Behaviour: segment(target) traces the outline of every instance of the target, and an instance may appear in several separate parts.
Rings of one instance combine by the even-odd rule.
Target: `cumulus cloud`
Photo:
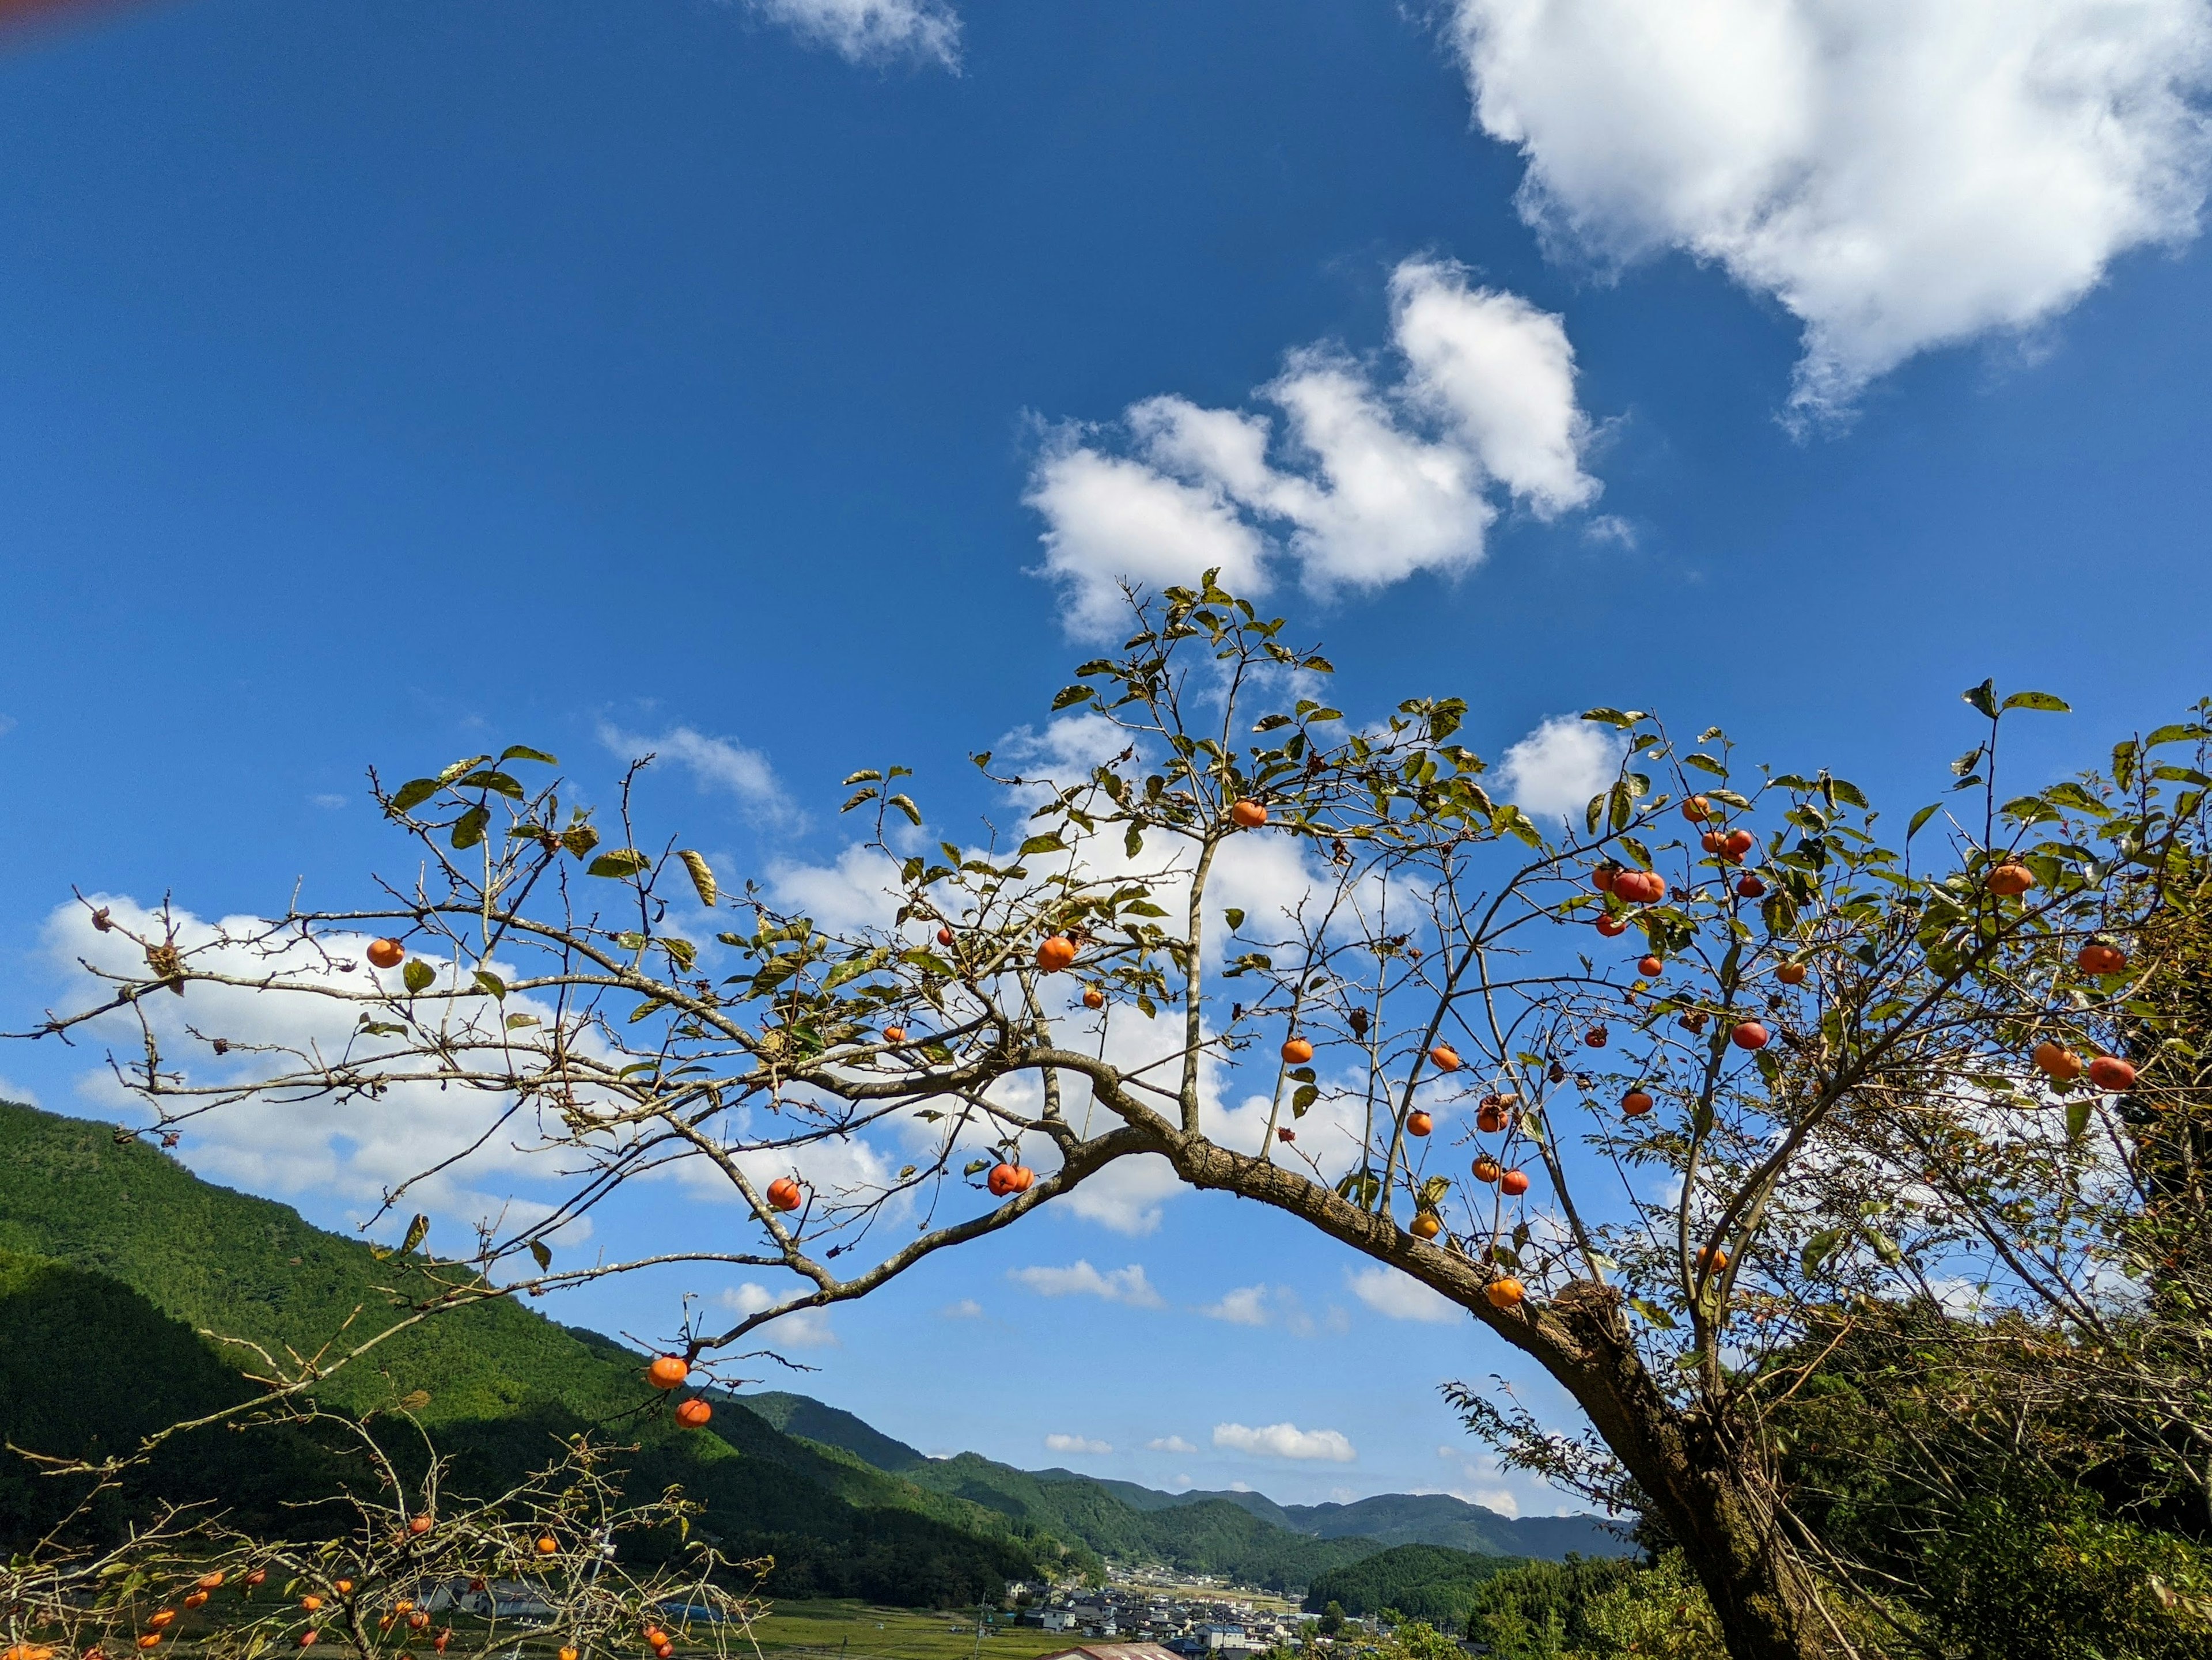
[[[1044,1444],[1048,1450],[1061,1453],[1093,1454],[1109,1454],[1115,1450],[1108,1442],[1083,1436],[1055,1432],[1044,1436]]]
[[[1197,1311],[1209,1317],[1233,1324],[1258,1327],[1268,1324],[1270,1316],[1267,1303],[1268,1288],[1263,1284],[1231,1290],[1215,1304],[1200,1306]]]
[[[957,70],[959,61],[960,21],[956,12],[938,0],[752,0],[756,9],[770,20],[787,26],[805,39],[828,47],[851,62],[866,64],[912,58]]]
[[[1617,264],[1674,248],[1719,265],[1745,287],[1777,301],[1802,324],[1805,347],[1790,403],[1799,418],[1840,413],[1868,382],[1917,352],[1996,331],[2027,331],[2067,311],[2130,248],[2180,243],[2197,234],[2212,143],[2202,99],[2212,76],[2212,8],[2201,0],[1694,0],[1657,8],[1637,0],[1455,0],[1451,26],[1483,129],[1527,158],[1521,212],[1552,241]]]
[[[1352,1462],[1357,1456],[1354,1447],[1341,1432],[1333,1430],[1301,1431],[1293,1424],[1285,1422],[1255,1428],[1231,1422],[1216,1425],[1212,1435],[1215,1447],[1257,1456],[1300,1461]]]
[[[1616,728],[1565,714],[1547,719],[1534,731],[1509,747],[1500,760],[1499,781],[1512,800],[1532,816],[1571,818],[1583,812],[1590,798],[1614,781],[1626,746]]]
[[[1347,1270],[1347,1283],[1362,1303],[1390,1319],[1446,1324],[1467,1317],[1462,1311],[1433,1290],[1391,1268],[1379,1264],[1362,1270]]]
[[[1601,488],[1581,465],[1591,429],[1575,397],[1573,352],[1560,319],[1511,295],[1472,286],[1459,265],[1417,258],[1397,266],[1390,283],[1395,380],[1332,345],[1291,351],[1282,374],[1256,394],[1276,415],[1203,408],[1176,395],[1158,396],[1129,406],[1115,429],[1065,428],[1043,447],[1024,500],[1044,518],[1045,573],[1060,583],[1072,632],[1109,635],[1122,623],[1121,581],[1157,588],[1218,565],[1228,586],[1257,594],[1287,559],[1316,593],[1375,588],[1423,571],[1460,572],[1479,562],[1504,499],[1545,519],[1591,502]]]
[[[827,1310],[814,1308],[797,1310],[757,1329],[766,1341],[781,1347],[841,1347],[842,1341],[830,1329]],[[725,1288],[717,1298],[723,1308],[744,1316],[774,1307],[781,1300],[764,1286],[748,1281],[734,1288]]]
[[[985,1310],[981,1304],[973,1298],[961,1298],[939,1310],[939,1316],[949,1319],[978,1319],[983,1317]]]
[[[676,763],[691,773],[701,789],[731,794],[752,811],[775,818],[790,812],[789,802],[769,762],[759,752],[728,739],[704,735],[689,726],[679,726],[655,737],[626,733],[603,721],[597,732],[604,747],[627,761],[649,754]]]
[[[1198,1448],[1177,1435],[1171,1435],[1168,1437],[1152,1439],[1146,1444],[1150,1450],[1181,1454],[1197,1452]]]
[[[1103,1273],[1085,1260],[1065,1268],[1035,1266],[1009,1270],[1008,1279],[1042,1295],[1056,1298],[1071,1295],[1093,1295],[1109,1302],[1153,1309],[1164,1306],[1164,1300],[1149,1283],[1143,1265],[1136,1264]]]

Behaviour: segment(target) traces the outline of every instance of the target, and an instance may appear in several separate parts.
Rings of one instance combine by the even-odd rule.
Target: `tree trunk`
[[[1784,1535],[1773,1501],[1774,1487],[1756,1449],[1738,1447],[1726,1428],[1702,1413],[1683,1411],[1665,1398],[1636,1353],[1614,1293],[1583,1281],[1557,1298],[1547,1310],[1573,1338],[1574,1364],[1553,1367],[1640,1487],[1654,1518],[1678,1544],[1711,1602],[1733,1660],[1829,1660],[1844,1652],[1820,1606],[1812,1574]]]

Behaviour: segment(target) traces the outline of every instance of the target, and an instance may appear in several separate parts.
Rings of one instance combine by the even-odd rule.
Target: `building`
[[[1148,1642],[1117,1643],[1100,1642],[1060,1651],[1042,1657],[1040,1660],[1182,1660],[1180,1657],[1167,1648]]]

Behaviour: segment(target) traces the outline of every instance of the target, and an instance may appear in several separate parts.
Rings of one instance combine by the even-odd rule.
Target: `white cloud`
[[[342,808],[348,805],[349,798],[343,794],[333,793],[319,793],[309,796],[307,800],[310,805],[326,810],[335,810]]]
[[[1164,1158],[1148,1154],[1117,1160],[1085,1180],[1059,1202],[1071,1213],[1127,1236],[1142,1237],[1155,1232],[1161,1221],[1163,1201],[1182,1191],[1182,1183]]]
[[[962,1298],[940,1309],[938,1313],[944,1318],[965,1320],[983,1318],[985,1311],[981,1304],[973,1298]]]
[[[957,69],[960,26],[957,14],[938,0],[752,0],[763,15],[856,63],[876,63],[908,57]]]
[[[649,754],[676,763],[690,771],[701,789],[728,793],[752,810],[769,817],[783,817],[790,812],[789,803],[767,759],[758,752],[728,739],[708,736],[688,726],[678,726],[656,737],[627,733],[608,722],[600,721],[597,733],[603,746],[626,761]]]
[[[1515,803],[1534,816],[1574,818],[1583,811],[1589,799],[1614,781],[1625,745],[1616,729],[1604,724],[1567,715],[1547,718],[1537,729],[1508,748],[1499,763],[1499,781]]]
[[[1504,497],[1544,518],[1589,502],[1601,487],[1581,469],[1590,425],[1574,398],[1574,357],[1561,321],[1513,295],[1469,287],[1463,269],[1442,261],[1413,258],[1398,266],[1391,280],[1393,348],[1401,372],[1394,382],[1334,346],[1311,346],[1289,353],[1283,373],[1257,393],[1280,417],[1200,407],[1171,394],[1142,400],[1125,410],[1118,433],[1129,453],[1109,453],[1098,429],[1066,429],[1044,447],[1024,499],[1044,518],[1045,572],[1062,586],[1071,631],[1110,634],[1122,617],[1121,581],[1156,587],[1220,566],[1226,584],[1249,594],[1264,591],[1276,560],[1295,561],[1308,587],[1321,593],[1383,586],[1421,571],[1459,572],[1478,562]]]
[[[1146,1444],[1150,1450],[1182,1454],[1187,1454],[1197,1451],[1198,1448],[1176,1434],[1153,1439]],[[1188,1480],[1185,1476],[1177,1480]]]
[[[1062,1453],[1108,1454],[1114,1450],[1111,1444],[1102,1440],[1064,1433],[1050,1433],[1044,1437],[1044,1444],[1048,1450]]]
[[[1102,1273],[1085,1260],[1065,1268],[1035,1266],[1010,1270],[1007,1278],[1043,1296],[1088,1295],[1133,1307],[1156,1308],[1164,1306],[1164,1300],[1149,1283],[1144,1268],[1139,1263]]]
[[[827,1310],[812,1308],[795,1311],[757,1329],[764,1341],[781,1347],[841,1347],[842,1341],[830,1327]],[[775,1306],[781,1299],[764,1286],[754,1282],[746,1282],[734,1288],[725,1288],[717,1298],[722,1307],[738,1314],[749,1316]]]
[[[1462,1311],[1431,1288],[1388,1266],[1379,1264],[1362,1270],[1347,1270],[1347,1280],[1355,1295],[1370,1308],[1392,1319],[1445,1324],[1467,1317]]]
[[[1215,1447],[1259,1456],[1302,1461],[1352,1462],[1358,1454],[1345,1435],[1334,1430],[1300,1431],[1295,1425],[1285,1422],[1255,1428],[1235,1423],[1217,1424],[1212,1434]]]
[[[1773,297],[1803,325],[1805,348],[1791,400],[1799,417],[1839,413],[1869,380],[1922,350],[1996,331],[2027,331],[2067,311],[2131,247],[2182,242],[2197,233],[2212,142],[2200,99],[2212,75],[2212,9],[2203,0],[1692,0],[1656,9],[1641,0],[1454,0],[1453,28],[1483,128],[1527,157],[1521,211],[1553,242],[1620,263],[1675,248],[1720,265],[1748,289]]]
[[[1270,1317],[1267,1304],[1267,1288],[1264,1284],[1231,1290],[1214,1304],[1200,1307],[1197,1311],[1209,1317],[1234,1324],[1258,1327],[1267,1324]]]

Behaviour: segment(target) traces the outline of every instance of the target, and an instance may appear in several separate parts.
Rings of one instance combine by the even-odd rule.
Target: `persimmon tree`
[[[1547,1474],[1633,1505],[1685,1553],[1740,1660],[1796,1660],[1849,1647],[1832,1582],[1791,1517],[1769,1420],[1841,1305],[1888,1274],[1971,1275],[2008,1295],[2046,1271],[2094,1299],[2071,1235],[2033,1261],[1977,1217],[1904,1242],[1883,1189],[1903,1112],[1930,1147],[2021,1124],[2063,1158],[2143,1058],[2130,997],[2131,939],[2183,842],[2203,846],[2203,786],[2144,765],[2127,794],[2067,781],[2008,801],[1996,787],[1998,739],[2010,721],[2064,706],[2044,693],[1969,692],[1985,729],[1944,807],[1884,820],[1845,779],[1748,766],[1717,728],[1687,739],[1646,713],[1595,708],[1583,718],[1618,737],[1620,771],[1573,824],[1550,825],[1487,793],[1457,698],[1416,698],[1364,725],[1327,704],[1330,665],[1211,581],[1133,605],[1133,634],[1053,700],[1097,759],[1021,768],[975,757],[1022,830],[945,839],[897,766],[855,772],[845,811],[868,819],[884,892],[876,923],[835,928],[723,881],[698,852],[647,840],[629,806],[595,815],[525,746],[374,791],[422,866],[361,904],[194,932],[169,914],[95,909],[85,967],[107,990],[41,1032],[131,1031],[112,1063],[164,1134],[251,1102],[290,1113],[400,1111],[410,1091],[473,1091],[483,1105],[466,1145],[521,1146],[566,1177],[558,1201],[453,1264],[443,1302],[548,1290],[651,1264],[785,1270],[787,1294],[718,1330],[691,1316],[665,1340],[678,1361],[710,1369],[784,1315],[848,1301],[1139,1159],[1294,1217],[1443,1296],[1563,1384],[1589,1420],[1586,1446],[1546,1437],[1489,1391],[1464,1393],[1472,1420]],[[554,1255],[558,1232],[628,1184],[675,1167],[711,1177],[750,1219],[734,1237],[674,1237],[635,1261],[571,1262]],[[313,1042],[215,1029],[248,998]],[[2104,973],[2079,966],[2093,943],[2121,959]]]
[[[355,1420],[319,1410],[309,1399],[280,1389],[274,1397],[242,1404],[227,1420],[243,1435],[277,1426],[321,1436],[351,1457],[353,1479],[292,1539],[242,1533],[215,1505],[167,1506],[112,1542],[84,1542],[69,1518],[0,1565],[0,1633],[10,1660],[157,1655],[174,1646],[237,1660],[272,1653],[348,1655],[358,1660],[473,1660],[514,1650],[518,1636],[543,1630],[556,1637],[561,1660],[644,1651],[667,1660],[678,1644],[720,1657],[746,1647],[759,1604],[732,1585],[764,1566],[729,1564],[690,1528],[700,1508],[674,1490],[635,1502],[623,1493],[622,1448],[574,1437],[544,1466],[489,1498],[463,1497],[446,1482],[447,1463],[401,1410]],[[95,1462],[44,1456],[36,1461],[52,1479],[93,1478],[86,1504],[151,1448]],[[389,1445],[391,1431],[422,1442],[406,1457]]]

